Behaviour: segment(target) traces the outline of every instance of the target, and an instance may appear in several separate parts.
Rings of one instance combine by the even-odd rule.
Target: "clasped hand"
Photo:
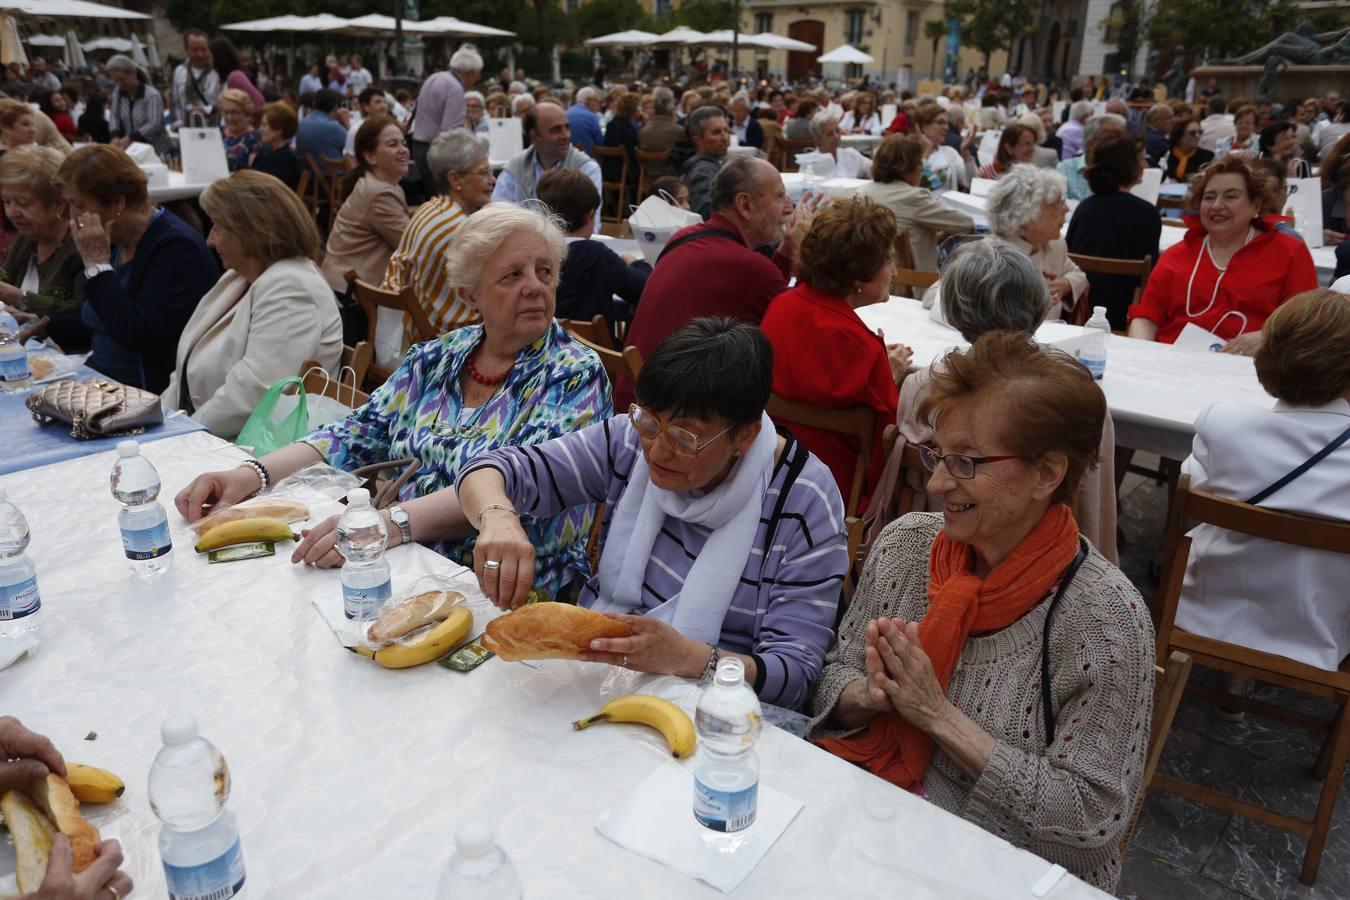
[[[924,731],[930,731],[934,723],[947,714],[950,704],[920,643],[917,623],[898,619],[879,618],[869,623],[865,639],[866,699],[869,707],[881,711],[895,710],[907,720]]]

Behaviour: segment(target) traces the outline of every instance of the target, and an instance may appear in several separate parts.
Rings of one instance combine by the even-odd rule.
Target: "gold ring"
[[[104,889],[111,893],[114,899],[115,900],[122,900],[120,893],[116,888],[110,884],[104,886]]]

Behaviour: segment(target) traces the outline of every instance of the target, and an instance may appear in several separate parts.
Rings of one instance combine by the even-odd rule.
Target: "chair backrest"
[[[892,278],[890,291],[894,295],[903,295],[907,289],[915,289],[920,293],[939,281],[941,276],[939,272],[932,272],[907,268],[897,268]]]
[[[848,496],[845,505],[845,516],[853,516],[857,514],[861,502],[863,487],[872,461],[875,423],[875,411],[867,407],[858,407],[851,409],[834,409],[818,407],[789,400],[772,393],[765,409],[772,419],[791,425],[796,424],[851,436],[858,441],[860,452],[855,464]]]
[[[600,164],[603,172],[605,168],[604,159],[617,159],[620,163],[620,178],[616,181],[606,179],[602,180],[602,188],[605,193],[612,193],[615,198],[615,213],[612,217],[605,212],[606,206],[604,197],[601,198],[602,218],[615,222],[620,222],[626,219],[626,198],[629,170],[629,158],[627,150],[623,147],[609,147],[598,145],[592,145],[592,154]]]
[[[1155,666],[1155,682],[1149,740],[1144,771],[1134,807],[1122,837],[1120,851],[1123,856],[1128,847],[1141,810],[1160,760],[1168,735],[1192,668],[1192,658],[1182,651],[1174,650],[1168,656],[1165,667]]]
[[[360,341],[353,347],[344,345],[341,357],[341,366],[350,368],[355,372],[357,386],[363,384],[367,373],[374,358],[374,346],[366,341]]]
[[[782,158],[779,167],[781,172],[797,172],[796,156],[799,152],[803,152],[817,147],[817,142],[811,139],[793,140],[785,138],[782,143]]]
[[[1131,297],[1131,305],[1140,301],[1151,270],[1153,260],[1151,255],[1146,255],[1141,259],[1119,259],[1070,253],[1069,258],[1079,266],[1085,273],[1136,277],[1140,280]],[[1069,318],[1075,324],[1083,324],[1091,315],[1091,297],[1089,292],[1082,297]]]
[[[605,348],[614,349],[610,328],[604,316],[597,313],[590,321],[571,319],[560,319],[559,323],[571,334],[584,339],[588,342]]]
[[[919,490],[912,482],[916,481],[920,484],[926,484],[928,473],[923,465],[917,445],[907,442],[902,452],[899,473],[895,484],[894,499],[895,517],[903,515],[916,508],[915,498]],[[888,460],[899,435],[898,426],[892,423],[887,425],[883,432],[882,445]],[[916,473],[918,477],[914,479],[909,478],[911,473]]]
[[[650,164],[660,164],[662,171],[668,170],[670,151],[644,151],[640,149],[635,152],[639,173],[637,195],[633,199],[635,203],[640,203],[645,196],[649,177]]]
[[[836,616],[835,627],[836,631],[854,595],[861,572],[861,567],[864,560],[859,558],[859,553],[865,528],[863,518],[854,516],[846,518],[845,523],[846,527],[848,567],[842,584],[841,597]]]
[[[612,385],[621,377],[628,379],[635,379],[641,366],[641,357],[635,348],[626,348],[621,352],[586,339],[580,335],[573,333],[575,338],[581,343],[593,350],[599,357]],[[637,368],[634,368],[628,350],[637,353],[636,360]]]
[[[439,336],[424,310],[416,300],[410,287],[399,292],[387,291],[359,279],[354,270],[349,270],[344,277],[352,289],[353,297],[365,310],[369,319],[367,341],[375,346],[376,308],[386,308],[409,314],[414,326],[414,332],[418,341],[433,340]]]

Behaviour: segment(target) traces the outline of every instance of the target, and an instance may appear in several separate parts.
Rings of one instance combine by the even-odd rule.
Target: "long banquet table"
[[[342,649],[311,605],[311,597],[339,590],[337,572],[291,566],[282,547],[275,557],[213,566],[192,554],[190,530],[170,509],[174,568],[157,583],[134,583],[124,569],[107,478],[114,454],[105,453],[0,478],[29,521],[45,611],[40,652],[0,673],[3,712],[50,736],[69,759],[105,766],[125,777],[127,794],[112,805],[85,809],[105,835],[123,840],[139,897],[164,896],[145,787],[162,720],[173,711],[190,711],[226,756],[234,777],[231,804],[240,824],[250,897],[429,897],[460,821],[476,817],[493,824],[521,874],[528,898],[714,898],[721,893],[609,842],[593,828],[599,815],[620,802],[669,756],[654,734],[637,726],[601,726],[575,733],[569,723],[614,696],[640,688],[663,694],[692,710],[694,685],[682,679],[652,678],[605,666],[553,660],[537,668],[493,659],[466,675],[433,665],[393,672]],[[1027,898],[1050,864],[778,729],[768,727],[760,743],[763,783],[804,802],[804,808],[733,897],[790,897]],[[159,468],[168,498],[201,471],[234,465],[243,452],[203,432],[148,444],[143,451]],[[463,569],[415,544],[390,551],[396,592],[429,571],[460,577],[480,628],[492,614]],[[1101,898],[1107,895],[1067,876],[1046,895],[1052,898]],[[13,868],[12,853],[0,846],[0,892]],[[669,815],[690,816],[683,804]],[[311,508],[320,517],[337,507]]]
[[[1180,460],[1190,455],[1196,417],[1209,405],[1222,401],[1273,407],[1274,399],[1261,388],[1250,357],[1185,349],[1172,345],[1112,335],[1108,337],[1107,369],[1101,384],[1112,415],[1118,444]],[[923,367],[953,347],[967,346],[958,332],[934,320],[917,300],[894,297],[885,302],[860,308],[857,313],[870,328],[881,328],[887,341],[904,343],[914,348],[913,366]],[[1085,329],[1059,322],[1047,322],[1037,333],[1038,339],[1072,352]]]

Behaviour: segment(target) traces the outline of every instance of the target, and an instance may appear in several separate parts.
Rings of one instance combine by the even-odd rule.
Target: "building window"
[[[670,15],[672,8],[672,0],[655,0],[655,15],[659,18],[664,18]]]
[[[756,33],[764,34],[772,32],[773,26],[773,13],[757,13],[755,17],[755,25]]]
[[[846,42],[853,45],[858,45],[862,43],[864,38],[864,22],[865,12],[861,10],[847,10],[846,37]]]
[[[920,13],[912,10],[906,13],[906,25],[904,39],[904,56],[909,57],[914,57],[920,24]]]
[[[579,8],[580,4],[580,0],[566,0],[566,12],[570,14],[576,12]]]

